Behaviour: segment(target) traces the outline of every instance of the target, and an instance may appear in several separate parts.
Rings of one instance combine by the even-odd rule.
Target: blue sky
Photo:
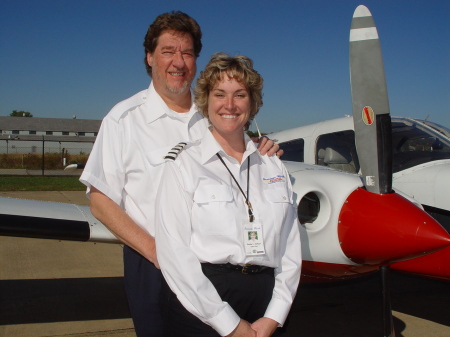
[[[203,49],[198,62],[198,70],[202,70],[212,54],[219,51],[248,56],[254,60],[256,69],[264,76],[264,104],[257,118],[260,129],[265,132],[272,132],[351,114],[351,97],[349,81],[348,50],[349,30],[354,9],[360,4],[368,6],[374,16],[382,47],[392,115],[424,118],[429,114],[429,119],[449,127],[450,123],[450,0],[345,0],[213,1],[69,0],[1,0],[0,5],[0,116],[6,116],[14,110],[25,110],[37,117],[70,118],[75,115],[80,119],[100,119],[118,102],[149,86],[149,79],[143,64],[143,39],[149,25],[158,14],[173,10],[181,10],[195,18],[203,30]]]

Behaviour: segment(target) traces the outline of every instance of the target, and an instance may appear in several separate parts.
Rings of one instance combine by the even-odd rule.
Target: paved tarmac
[[[123,285],[122,246],[113,244],[99,244],[23,238],[0,237],[0,337],[37,336],[107,336],[128,337],[135,336],[126,301]],[[299,289],[283,337],[382,337],[381,303],[379,277],[377,273],[356,280],[323,285],[302,285]],[[392,273],[392,301],[396,337],[450,337],[450,283]],[[56,192],[0,192],[0,196],[63,202],[88,205],[84,192]]]

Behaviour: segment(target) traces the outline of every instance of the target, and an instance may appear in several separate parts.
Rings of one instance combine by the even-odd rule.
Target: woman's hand
[[[258,139],[259,138],[252,138],[252,140],[258,143],[258,149],[261,154],[261,155],[265,155],[267,153],[268,156],[271,156],[275,154],[279,157],[281,157],[284,152],[284,151],[280,149],[279,145],[274,143],[274,141],[270,140],[267,136],[263,136]]]
[[[246,320],[241,319],[238,325],[234,331],[230,334],[224,337],[257,337],[257,333],[256,332],[252,327],[249,322],[245,321]]]

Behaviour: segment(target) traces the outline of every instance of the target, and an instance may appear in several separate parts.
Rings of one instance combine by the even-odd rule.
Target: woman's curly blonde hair
[[[253,69],[253,61],[248,57],[239,55],[232,57],[224,53],[217,53],[213,55],[203,71],[201,71],[194,90],[195,94],[195,103],[200,113],[209,120],[208,107],[208,99],[210,92],[218,82],[222,79],[225,73],[230,79],[234,79],[243,85],[249,93],[251,104],[251,109],[249,119],[245,125],[244,130],[248,130],[251,122],[254,118],[263,104],[262,97],[263,79],[259,73]]]

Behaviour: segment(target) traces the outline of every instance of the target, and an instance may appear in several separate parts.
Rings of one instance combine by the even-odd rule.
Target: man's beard
[[[188,87],[189,89],[189,82],[187,81],[186,80],[182,87],[178,88],[174,88],[168,85],[170,84],[166,83],[165,82],[165,86],[167,90],[173,94],[180,94],[185,92]]]

